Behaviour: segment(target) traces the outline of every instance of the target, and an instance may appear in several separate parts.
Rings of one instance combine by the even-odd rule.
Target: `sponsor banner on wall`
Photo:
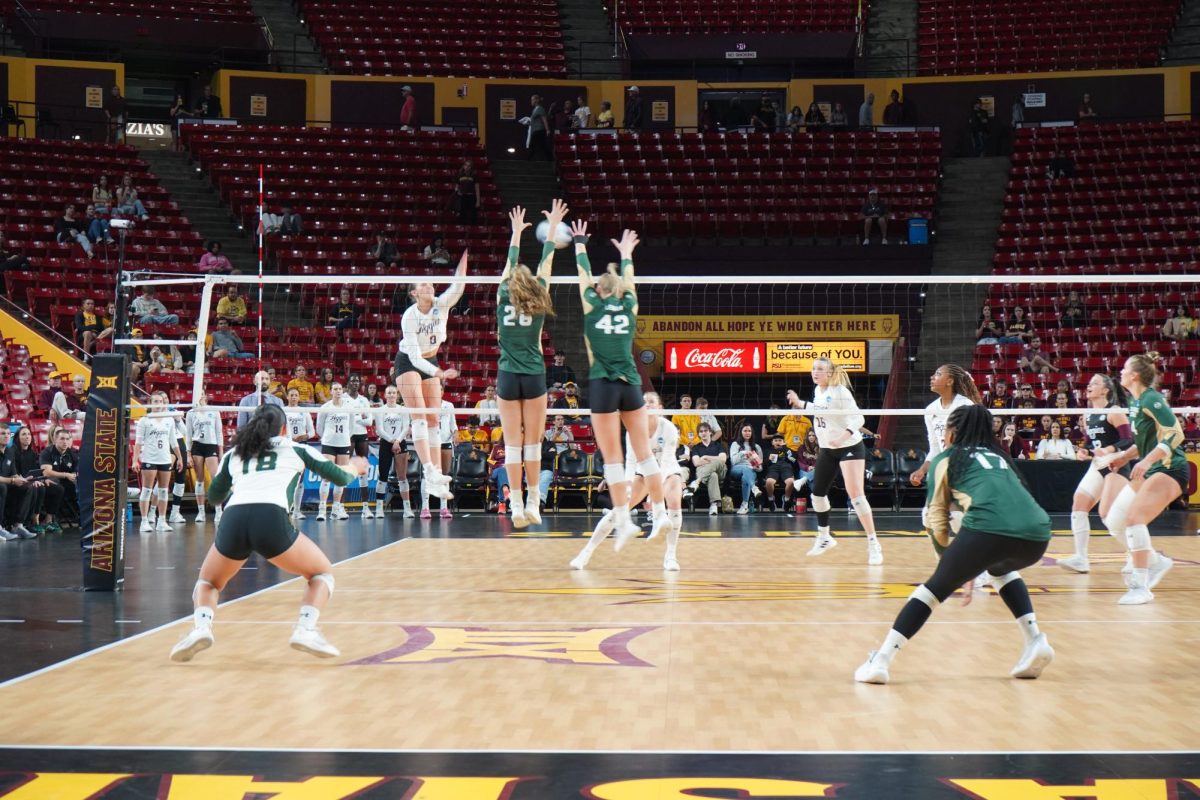
[[[766,342],[766,371],[771,374],[792,373],[808,373],[818,358],[827,358],[850,373],[864,373],[867,367],[867,343],[863,341],[791,341],[787,342]]]
[[[704,341],[700,342],[665,342],[665,371],[669,374],[742,374],[763,372],[764,359],[764,343],[744,341]]]

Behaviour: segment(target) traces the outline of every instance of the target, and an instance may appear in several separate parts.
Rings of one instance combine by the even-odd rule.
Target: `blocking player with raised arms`
[[[500,352],[497,377],[497,404],[504,436],[505,468],[509,483],[512,523],[517,529],[541,522],[539,481],[542,438],[545,430],[547,409],[546,373],[541,337],[545,316],[555,314],[547,286],[555,250],[552,236],[569,210],[561,200],[555,198],[550,211],[544,211],[551,234],[546,240],[536,275],[518,261],[521,235],[530,225],[525,219],[525,210],[518,205],[509,213],[512,233],[506,262],[497,291],[497,327]],[[527,481],[528,497],[522,497],[522,473]]]
[[[399,391],[395,386],[389,385],[384,390],[385,404],[374,409],[375,427],[379,436],[379,447],[376,490],[376,516],[383,517],[391,499],[391,484],[390,477],[394,471],[397,489],[403,500],[405,518],[413,518],[409,484],[407,479],[408,453],[404,445],[410,429],[411,419],[406,409],[397,403]]]
[[[897,653],[923,626],[937,606],[962,585],[966,602],[970,601],[973,577],[985,571],[1021,630],[1025,642],[1021,657],[1009,673],[1016,678],[1037,678],[1054,657],[1054,651],[1039,628],[1027,587],[1018,570],[1040,563],[1051,537],[1050,519],[1026,489],[1011,460],[992,434],[990,412],[980,404],[956,408],[948,418],[945,436],[948,447],[931,462],[927,491],[928,525],[941,559],[932,576],[914,590],[879,648],[855,671],[855,681],[885,685],[890,679],[890,666]],[[960,531],[951,541],[950,507],[953,502],[965,510]]]
[[[614,548],[619,551],[628,540],[641,534],[641,529],[629,518],[628,483],[621,444],[621,425],[625,427],[653,506],[653,538],[670,524],[664,501],[662,475],[650,447],[641,379],[632,354],[638,304],[632,255],[639,242],[636,232],[625,230],[620,240],[610,240],[620,254],[620,265],[609,263],[606,273],[594,280],[586,247],[588,241],[587,222],[576,220],[572,225],[580,292],[584,313],[584,334],[590,365],[590,404],[595,437],[604,459],[604,479],[608,483],[615,520]]]
[[[342,467],[349,463],[352,453],[353,419],[360,413],[358,407],[345,404],[342,383],[334,382],[331,387],[332,399],[319,408],[315,430],[321,442],[321,455]],[[349,517],[342,504],[343,485],[335,485],[332,512],[333,519],[345,521]],[[322,479],[319,485],[319,503],[317,521],[325,521],[330,482]]]
[[[1133,444],[1132,429],[1124,407],[1125,397],[1121,388],[1107,375],[1095,374],[1086,386],[1086,399],[1095,412],[1084,415],[1083,426],[1087,434],[1085,446],[1077,451],[1081,457],[1092,460],[1074,494],[1071,515],[1071,525],[1074,547],[1072,556],[1057,560],[1059,566],[1072,572],[1085,573],[1089,571],[1088,547],[1091,528],[1089,513],[1098,503],[1101,519],[1107,517],[1115,499],[1128,484],[1131,470],[1128,464],[1115,470],[1110,463],[1116,454],[1121,453]],[[1123,539],[1119,542],[1123,549],[1126,544]]]
[[[335,584],[329,559],[309,538],[295,530],[288,517],[288,506],[305,468],[342,487],[367,470],[366,459],[352,458],[349,472],[326,460],[311,447],[291,441],[283,409],[273,405],[261,405],[238,432],[210,487],[210,496],[217,505],[227,501],[226,511],[203,563],[193,593],[194,608],[193,629],[173,648],[170,658],[184,663],[213,644],[212,626],[220,592],[253,553],[257,553],[282,570],[304,577],[307,582],[299,617],[289,642],[292,648],[320,657],[336,657],[339,649],[328,643],[317,628],[320,612],[331,597]]]
[[[882,549],[876,534],[872,510],[865,494],[865,468],[866,450],[861,432],[865,423],[850,389],[850,379],[845,370],[827,358],[817,358],[810,372],[814,383],[814,393],[812,402],[801,401],[795,391],[789,390],[787,400],[791,407],[803,409],[811,413],[820,448],[811,488],[812,505],[817,517],[818,535],[808,555],[820,555],[837,545],[829,527],[830,505],[827,496],[839,469],[856,515],[866,533],[868,542],[868,565],[877,566],[883,563]]]
[[[311,412],[300,406],[301,395],[299,388],[290,388],[287,393],[287,405],[284,409],[287,427],[287,434],[292,441],[298,443],[306,443],[315,438],[315,429]],[[293,520],[303,520],[305,517],[302,511],[304,484],[302,472],[301,478],[297,483],[292,503],[291,515]]]
[[[150,396],[150,413],[139,420],[136,427],[131,464],[133,469],[140,477],[139,509],[141,514],[140,532],[144,533],[155,532],[171,532],[171,527],[167,523],[167,509],[174,463],[183,459],[176,442],[176,427],[173,417],[167,413],[168,398],[164,392],[156,391]],[[152,498],[157,512],[157,522],[153,522],[150,512]]]
[[[205,497],[206,475],[208,480],[215,476],[219,461],[224,451],[223,426],[220,413],[207,408],[207,394],[202,389],[193,408],[188,411],[185,418],[187,440],[190,444],[190,457],[194,467],[195,485],[195,496],[198,508],[195,523],[205,522]],[[222,511],[219,505],[215,508],[214,523],[219,524]]]

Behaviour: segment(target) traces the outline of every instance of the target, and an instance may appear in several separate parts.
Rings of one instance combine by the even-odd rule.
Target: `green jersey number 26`
[[[629,332],[630,320],[628,316],[624,314],[613,315],[607,314],[597,320],[594,327],[606,334],[626,335]]]
[[[514,306],[508,305],[505,308],[502,324],[507,327],[515,327],[513,326],[527,327],[532,326],[533,316],[519,312]]]

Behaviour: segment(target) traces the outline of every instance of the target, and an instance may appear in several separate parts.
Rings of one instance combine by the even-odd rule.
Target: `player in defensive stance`
[[[258,406],[248,424],[238,431],[231,450],[226,453],[210,486],[209,497],[216,505],[228,501],[213,544],[204,560],[193,594],[194,606],[193,629],[171,651],[170,659],[184,663],[213,644],[212,625],[220,591],[255,551],[282,570],[305,577],[308,584],[290,644],[295,649],[321,657],[334,657],[341,653],[324,639],[317,627],[320,611],[332,596],[334,580],[328,558],[310,539],[294,530],[287,513],[294,486],[306,468],[342,487],[367,471],[367,460],[355,457],[349,464],[352,471],[343,470],[308,446],[290,440],[283,409],[273,405]]]
[[[675,425],[663,415],[661,399],[656,392],[644,393],[651,450],[659,464],[670,526],[666,530],[667,544],[663,567],[665,571],[679,571],[680,567],[677,558],[677,545],[682,525],[682,473],[675,455],[679,445],[679,432]],[[570,564],[572,569],[583,570],[598,547],[614,529],[616,522],[614,511],[609,510],[602,517],[584,548]],[[626,433],[626,473],[634,475],[628,506],[635,507],[646,497],[646,481],[635,463],[630,435]]]
[[[1102,519],[1107,517],[1115,499],[1128,484],[1129,465],[1116,469],[1107,463],[1112,461],[1115,454],[1123,452],[1133,443],[1131,427],[1123,406],[1125,399],[1123,392],[1109,376],[1098,374],[1091,377],[1085,391],[1088,405],[1098,411],[1084,416],[1084,423],[1087,434],[1087,447],[1081,455],[1090,458],[1091,462],[1074,495],[1071,516],[1071,526],[1074,543],[1073,556],[1058,560],[1058,565],[1070,571],[1084,574],[1089,571],[1088,547],[1091,528],[1088,512],[1099,503],[1099,512]],[[1123,548],[1127,545],[1122,538],[1119,542]]]
[[[504,438],[505,466],[510,490],[511,518],[514,528],[541,523],[539,482],[542,438],[546,427],[546,373],[541,337],[545,316],[555,314],[546,284],[551,272],[555,248],[552,235],[547,237],[536,275],[518,261],[521,235],[530,225],[525,219],[525,210],[518,205],[510,213],[512,233],[507,259],[497,291],[497,319],[500,354],[497,377],[498,406]],[[544,211],[551,232],[556,231],[569,209],[561,200],[555,198],[550,211]],[[528,485],[528,498],[522,497],[522,471]]]
[[[572,225],[581,297],[584,313],[584,330],[590,365],[590,403],[596,440],[604,459],[604,479],[609,485],[615,521],[614,548],[618,551],[642,530],[630,518],[628,481],[623,461],[620,433],[622,423],[629,433],[629,441],[646,484],[653,508],[652,539],[670,524],[664,501],[662,476],[648,439],[646,413],[640,378],[632,353],[638,307],[632,254],[639,242],[636,232],[625,230],[620,241],[610,240],[620,253],[620,264],[609,264],[606,273],[594,280],[586,247],[588,239],[586,222],[576,220]]]
[[[850,390],[850,379],[845,370],[827,358],[818,358],[813,364],[811,375],[815,385],[813,401],[801,401],[793,389],[788,391],[787,400],[791,407],[808,410],[812,414],[819,445],[819,450],[811,488],[813,508],[817,515],[818,535],[808,555],[821,555],[836,546],[837,540],[832,536],[829,525],[830,505],[827,496],[839,469],[856,515],[866,533],[868,541],[868,565],[883,565],[882,547],[877,539],[872,510],[864,492],[866,450],[861,431],[865,421]]]
[[[1135,444],[1113,459],[1111,466],[1118,468],[1140,456],[1141,460],[1132,469],[1129,485],[1120,490],[1105,522],[1111,534],[1119,538],[1123,534],[1133,562],[1128,591],[1117,603],[1124,605],[1144,604],[1153,600],[1152,590],[1173,566],[1173,560],[1153,550],[1147,525],[1187,489],[1189,482],[1189,470],[1182,446],[1184,436],[1181,426],[1163,396],[1153,388],[1158,377],[1155,365],[1159,355],[1153,352],[1129,357],[1120,374],[1121,384],[1131,396],[1130,417]]]
[[[941,558],[933,575],[913,591],[883,642],[855,672],[855,681],[885,685],[889,680],[889,666],[900,649],[921,629],[936,607],[962,585],[969,603],[972,578],[985,570],[1022,631],[1026,645],[1010,675],[1019,678],[1037,678],[1055,655],[1044,634],[1039,630],[1027,587],[1017,570],[1039,563],[1051,539],[1050,519],[1027,491],[1011,462],[992,434],[990,412],[980,404],[956,408],[948,419],[946,433],[948,447],[931,462],[927,496],[928,524]],[[950,503],[957,502],[965,511],[961,529],[951,542]]]

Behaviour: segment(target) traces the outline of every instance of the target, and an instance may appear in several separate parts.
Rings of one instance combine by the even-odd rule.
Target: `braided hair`
[[[982,402],[981,396],[977,387],[970,374],[961,366],[951,363],[945,363],[940,368],[951,378],[953,394],[966,396],[972,403],[978,404]]]

